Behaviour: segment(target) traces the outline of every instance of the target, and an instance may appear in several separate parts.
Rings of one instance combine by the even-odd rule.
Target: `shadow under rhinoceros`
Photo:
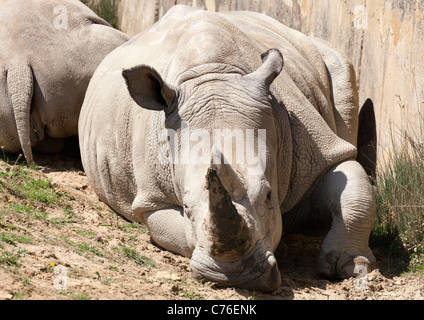
[[[39,153],[35,152],[33,153],[34,159],[34,167],[37,168],[37,166],[42,167],[44,173],[68,171],[84,171],[81,159],[78,137],[76,136],[65,139],[63,149],[57,153]],[[22,153],[4,153],[0,155],[1,159],[11,165],[24,166],[28,166],[28,165]]]
[[[358,128],[357,147],[358,151],[357,160],[363,167],[368,175],[375,179],[376,175],[377,151],[377,129],[374,105],[373,101],[371,99],[367,99],[361,109],[359,115]]]

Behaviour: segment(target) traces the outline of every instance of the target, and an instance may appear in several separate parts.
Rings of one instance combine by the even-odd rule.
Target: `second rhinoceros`
[[[126,218],[146,224],[154,241],[163,248],[191,258],[191,270],[196,277],[212,281],[224,286],[234,286],[263,291],[279,289],[281,278],[274,253],[284,233],[317,230],[328,232],[318,258],[318,271],[325,276],[345,278],[374,267],[375,259],[367,244],[375,214],[375,196],[367,176],[359,163],[355,161],[358,108],[354,71],[350,63],[325,43],[297,32],[264,15],[248,12],[213,13],[176,5],[160,21],[113,52],[99,66],[89,86],[79,122],[80,149],[86,174],[99,197]]]
[[[48,152],[57,152],[61,150],[65,138],[77,135],[79,114],[88,84],[96,68],[106,55],[114,49],[128,40],[128,36],[112,27],[78,0],[0,0],[0,146],[3,152],[18,152],[22,150],[29,165],[33,162],[33,151]]]

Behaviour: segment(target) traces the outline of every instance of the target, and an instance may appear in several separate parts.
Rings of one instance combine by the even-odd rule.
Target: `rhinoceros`
[[[98,197],[126,219],[143,223],[147,226],[154,243],[167,250],[190,258],[192,276],[226,286],[231,286],[269,292],[279,288],[281,277],[275,254],[284,233],[320,231],[326,235],[318,259],[317,271],[327,277],[346,278],[374,268],[375,258],[367,243],[375,216],[375,194],[364,169],[356,160],[356,136],[358,128],[358,101],[354,69],[347,59],[322,41],[308,37],[262,14],[249,12],[214,13],[176,5],[161,20],[114,51],[100,64],[90,83],[79,121],[79,137],[82,162],[87,176]]]
[[[98,65],[108,53],[129,39],[127,35],[113,28],[78,0],[0,0],[0,124],[0,145],[4,152],[14,153],[22,151],[28,163],[33,163],[33,151],[46,152],[58,152],[63,146],[63,139],[78,134],[78,117],[89,81]]]

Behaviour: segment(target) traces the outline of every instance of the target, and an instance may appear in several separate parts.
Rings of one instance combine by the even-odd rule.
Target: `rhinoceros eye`
[[[272,196],[271,192],[272,191],[268,192],[267,196],[266,200],[267,198],[267,201],[271,201],[271,196]]]

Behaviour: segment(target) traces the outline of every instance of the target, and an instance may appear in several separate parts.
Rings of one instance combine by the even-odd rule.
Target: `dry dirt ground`
[[[163,250],[150,241],[149,233],[144,226],[126,221],[98,199],[89,184],[79,161],[65,156],[38,156],[35,170],[26,169],[0,161],[0,206],[0,300],[18,299],[43,300],[71,299],[164,300],[279,300],[348,300],[424,299],[424,281],[420,275],[394,272],[398,263],[388,255],[380,253],[380,248],[373,248],[378,260],[378,269],[367,275],[367,289],[357,289],[358,279],[349,279],[342,281],[330,281],[319,277],[315,271],[314,259],[320,247],[322,239],[295,235],[284,237],[290,251],[285,258],[279,251],[276,255],[282,276],[282,286],[278,292],[267,294],[232,288],[218,288],[213,283],[195,281],[190,274],[189,259]],[[51,181],[50,185],[42,187],[56,196],[55,200],[49,201],[33,195],[24,197],[15,187],[28,181]]]

